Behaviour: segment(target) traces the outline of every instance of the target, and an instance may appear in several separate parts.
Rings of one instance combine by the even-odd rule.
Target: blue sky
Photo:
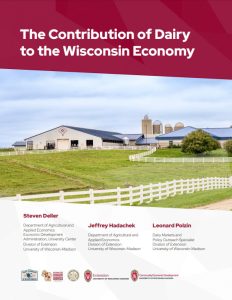
[[[30,71],[0,70],[0,147],[7,147],[17,140],[22,140],[37,133],[62,125],[69,125],[90,128],[110,130],[125,133],[140,133],[140,120],[146,113],[154,120],[158,119],[165,123],[174,124],[180,120],[186,125],[201,127],[229,127],[232,123],[231,113],[232,109],[232,81],[226,80],[193,79],[183,78],[115,75]]]

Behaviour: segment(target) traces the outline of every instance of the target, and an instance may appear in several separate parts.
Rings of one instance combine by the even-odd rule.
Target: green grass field
[[[193,155],[195,154],[191,154],[183,153],[180,148],[170,148],[165,149],[157,149],[157,151],[152,154],[151,157],[168,157],[172,158],[185,157],[198,157],[200,156]],[[222,157],[227,157],[228,156],[227,152],[223,149],[219,149],[208,153],[207,153],[201,156],[200,157]]]
[[[12,148],[0,148],[0,152],[11,152],[15,150]]]
[[[232,172],[232,164],[226,163],[221,164],[217,163],[210,163],[206,164],[198,163],[150,163],[130,162],[127,157],[140,151],[106,150],[108,151],[85,150],[87,151],[64,152],[47,154],[42,154],[0,157],[0,196],[8,196],[18,194],[33,194],[50,192],[74,190],[93,188],[108,188],[135,186],[142,184],[161,182],[169,180],[185,178],[210,177],[217,176],[222,177],[231,176]],[[222,197],[218,195],[218,201]]]
[[[177,195],[177,196],[158,201],[154,201],[150,203],[143,203],[142,206],[156,207],[171,208],[195,208],[197,207],[206,205],[217,202],[220,200],[232,199],[232,189],[222,189],[220,190],[214,190],[201,192],[197,192],[190,194]],[[136,206],[138,205],[137,203]]]

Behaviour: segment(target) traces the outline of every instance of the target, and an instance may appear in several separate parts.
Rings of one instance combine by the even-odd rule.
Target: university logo
[[[25,270],[21,271],[21,280],[24,281],[37,281],[38,279],[38,271],[33,270],[29,269],[27,270]]]
[[[79,277],[79,275],[78,271],[73,269],[74,270],[70,270],[68,273],[68,275],[67,275],[69,280],[72,281],[77,281]]]
[[[45,281],[49,281],[49,283],[52,279],[52,273],[45,270],[44,270],[41,275],[42,275],[42,278],[43,276]]]
[[[53,281],[63,281],[63,272],[53,272]]]
[[[131,278],[133,282],[134,280],[134,282],[138,280],[139,274],[137,270],[132,270],[131,273]]]
[[[84,279],[88,282],[90,282],[92,279],[92,272],[90,270],[86,270],[84,273]]]

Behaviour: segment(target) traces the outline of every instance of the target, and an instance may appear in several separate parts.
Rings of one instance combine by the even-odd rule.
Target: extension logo
[[[29,269],[27,270],[25,270],[21,271],[21,280],[24,281],[37,281],[38,279],[38,271],[33,270]]]
[[[139,274],[137,270],[132,270],[131,273],[131,278],[133,282],[134,280],[134,282],[138,280]]]
[[[84,273],[84,279],[88,282],[90,282],[92,279],[92,272],[90,270],[86,270]]]

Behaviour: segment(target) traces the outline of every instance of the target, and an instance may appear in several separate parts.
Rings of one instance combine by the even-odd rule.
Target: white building
[[[56,128],[38,134],[25,139],[26,145],[27,150],[40,150],[49,149],[68,150],[74,148],[82,148],[80,149],[91,147],[97,148],[101,148],[105,146],[113,146],[118,145],[118,146],[126,144],[135,145],[137,139],[141,137],[141,134],[133,135],[130,134],[126,140],[127,135],[116,132],[105,131],[99,130],[82,128],[62,125]]]

